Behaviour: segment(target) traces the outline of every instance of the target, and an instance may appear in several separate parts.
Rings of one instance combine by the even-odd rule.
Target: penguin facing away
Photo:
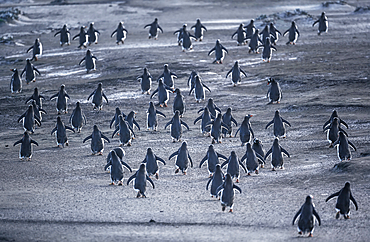
[[[56,137],[57,146],[61,148],[64,148],[64,145],[68,146],[68,140],[66,132],[66,130],[69,130],[75,133],[75,130],[68,126],[64,125],[64,124],[62,121],[60,116],[58,116],[56,125],[51,132],[51,136],[54,132]]]
[[[112,162],[112,152],[114,151],[119,159],[122,165],[131,172],[132,172],[132,170],[130,166],[125,162],[124,163],[123,158],[125,155],[125,151],[120,147],[116,147],[118,148],[115,148],[108,153],[106,161],[107,161],[106,166],[105,165],[104,170],[111,170]],[[112,183],[111,185],[113,185]]]
[[[312,27],[316,25],[315,24],[319,23],[318,31],[318,35],[319,35],[323,32],[327,32],[328,30],[328,20],[325,14],[325,12],[322,12],[322,13],[319,19],[314,22],[312,26]]]
[[[348,124],[338,116],[338,114],[337,110],[334,109],[329,120],[326,121],[323,126],[323,130],[331,123],[332,123],[335,117],[338,118],[340,123],[343,124],[348,130]]]
[[[119,22],[117,29],[112,32],[111,37],[112,38],[116,33],[116,43],[118,46],[120,42],[121,43],[124,44],[124,40],[126,39],[126,35],[128,32],[126,28],[124,28],[123,23],[124,22]]]
[[[102,110],[103,97],[106,101],[108,105],[108,99],[104,93],[102,87],[102,83],[98,83],[98,87],[91,93],[87,99],[88,101],[93,95],[92,102],[93,106],[94,104],[94,109]]]
[[[187,86],[190,87],[190,90],[193,90],[195,86],[195,80],[196,76],[199,76],[198,72],[197,72],[193,70],[190,75],[187,82]],[[191,93],[192,92],[189,92],[189,97]],[[199,78],[201,79],[200,76]]]
[[[123,111],[122,113],[119,107],[116,107],[115,112],[115,114],[112,119],[110,123],[110,127],[111,129],[113,124],[114,124],[113,128],[114,127],[116,128],[119,124],[119,117],[120,115],[124,116]]]
[[[270,23],[270,27],[271,41],[272,44],[276,45],[276,43],[278,40],[278,36],[279,34],[282,35],[280,31],[277,29],[276,28],[273,23]]]
[[[349,135],[341,128],[341,127],[339,119],[336,116],[331,123],[330,124],[330,125],[324,128],[324,132],[327,131],[327,139],[330,143],[329,149],[330,148],[334,147],[334,142],[336,142],[339,136],[339,132],[341,132],[347,136]]]
[[[140,130],[140,126],[139,125],[135,119],[135,115],[138,114],[134,111],[130,111],[130,113],[126,116],[125,117],[125,121],[127,121],[133,131],[134,129],[134,125],[136,126],[138,130]],[[123,115],[124,117],[124,114]]]
[[[235,138],[239,131],[240,132],[240,136],[241,146],[244,146],[245,144],[250,142],[254,137],[254,133],[251,127],[250,120],[251,117],[253,117],[253,115],[249,114],[245,116],[243,121],[239,129],[236,131],[235,136]]]
[[[221,111],[219,107],[218,108],[216,104],[215,104],[213,99],[211,98],[209,98],[206,106],[208,109],[208,110],[212,116],[212,118],[215,118],[217,116],[217,112],[221,113]],[[202,108],[198,110],[198,114],[199,113],[205,109],[203,108]]]
[[[80,33],[76,35],[71,39],[74,40],[78,37],[79,39],[79,45],[80,46],[76,47],[81,49],[82,47],[86,48],[88,43],[88,39],[89,37],[86,31],[85,30],[86,27],[85,26],[81,26],[80,29]]]
[[[244,70],[242,70],[239,66],[239,62],[237,61],[235,61],[234,65],[227,73],[225,78],[227,78],[231,73],[231,80],[233,84],[234,87],[238,84],[242,83],[241,82],[241,72],[246,78],[247,76]]]
[[[342,161],[346,159],[349,160],[351,159],[351,152],[349,147],[351,146],[355,151],[357,150],[353,143],[352,142],[348,140],[347,136],[345,135],[343,131],[339,131],[338,139],[332,144],[334,145],[332,146],[337,147],[337,154],[340,161]]]
[[[290,157],[289,153],[283,148],[279,145],[279,139],[276,137],[271,148],[270,149],[266,154],[264,158],[264,161],[271,153],[271,163],[272,171],[275,171],[278,166],[280,166],[280,169],[284,169],[283,166],[283,154],[284,154],[288,157]]]
[[[261,42],[262,44],[262,41],[259,36],[259,31],[260,30],[256,29],[253,35],[247,38],[248,39],[250,39],[250,41],[248,45],[249,49],[248,53],[252,53],[251,52],[258,54],[258,49],[260,45]]]
[[[207,86],[203,83],[198,75],[194,77],[196,78],[195,79],[194,86],[190,89],[189,94],[189,96],[194,89],[194,95],[197,103],[205,99],[205,92],[206,88],[210,93],[211,91],[208,86]]]
[[[152,78],[151,74],[150,74],[148,69],[145,66],[143,75],[139,76],[137,79],[141,84],[141,86],[142,94],[147,93],[145,94],[150,95],[151,86],[152,82]]]
[[[269,37],[265,39],[265,43],[264,44],[257,47],[258,48],[263,47],[262,56],[262,60],[267,62],[269,63],[271,59],[272,55],[272,50],[277,51],[276,47],[272,46],[271,42]]]
[[[206,160],[208,164],[208,169],[210,176],[211,177],[212,177],[216,170],[216,165],[220,164],[219,158],[224,158],[222,159],[227,160],[227,157],[215,151],[213,145],[210,145],[208,149],[207,153],[201,161],[199,167],[200,169]]]
[[[164,84],[162,80],[159,80],[158,87],[152,94],[150,97],[151,98],[156,94],[158,93],[158,99],[160,108],[161,107],[167,107],[167,103],[169,100],[169,95],[168,91],[174,91],[171,88],[165,85]]]
[[[217,117],[213,120],[208,122],[207,125],[212,125],[211,130],[212,144],[216,143],[222,143],[222,128],[224,128],[227,130],[229,130],[228,126],[223,122],[222,121],[222,117],[221,113],[218,113]]]
[[[146,163],[146,167],[148,176],[155,175],[156,179],[160,178],[159,177],[159,171],[158,173],[159,168],[157,160],[163,163],[163,165],[166,165],[166,162],[161,158],[155,155],[152,149],[148,147],[146,155],[142,163]]]
[[[98,128],[97,125],[94,125],[92,134],[86,137],[83,141],[84,144],[87,140],[91,139],[91,147],[92,155],[102,155],[102,154],[104,150],[104,143],[103,139],[110,143],[110,140],[103,134],[101,132]]]
[[[93,22],[91,23],[90,24],[89,29],[87,31],[87,35],[89,36],[88,40],[88,44],[89,46],[93,43],[97,44],[98,42],[98,35],[100,35],[100,32],[99,31],[95,29],[94,24],[94,22]]]
[[[56,109],[58,113],[58,115],[66,113],[68,113],[67,108],[67,98],[70,99],[70,98],[66,91],[65,90],[65,86],[63,83],[60,88],[59,92],[50,97],[50,100],[54,99],[52,98],[57,98],[57,105]]]
[[[202,115],[195,119],[194,124],[195,124],[200,120],[201,120],[201,124],[200,129],[203,134],[203,135],[207,135],[210,136],[211,127],[208,125],[207,124],[212,121],[211,114],[209,112],[207,107],[205,107],[203,112]]]
[[[219,39],[217,39],[215,47],[214,47],[208,52],[208,56],[215,52],[215,61],[214,59],[213,63],[222,64],[223,60],[225,56],[225,53],[228,53],[228,50],[221,44]]]
[[[283,36],[284,36],[288,33],[289,33],[288,38],[289,39],[287,43],[286,42],[287,46],[289,44],[295,45],[298,38],[299,36],[300,38],[300,34],[296,25],[295,21],[292,21],[291,27],[287,30],[284,32]]]
[[[39,91],[37,87],[35,87],[32,96],[28,98],[25,102],[26,105],[29,101],[33,100],[35,101],[37,106],[40,108],[42,108],[42,100],[45,100],[45,97],[44,96],[39,94]]]
[[[221,185],[217,188],[216,193],[219,194],[220,192],[220,198],[222,209],[222,211],[225,211],[226,207],[230,207],[230,208],[229,212],[233,212],[234,196],[235,196],[234,189],[238,190],[241,194],[242,192],[242,190],[236,185],[233,182],[230,174],[226,174],[225,179],[225,180],[222,185]]]
[[[132,139],[135,135],[134,131],[133,130],[127,121],[123,120],[123,118],[121,114],[119,117],[119,124],[116,128],[112,135],[112,139],[116,133],[119,132],[120,146],[125,146],[123,145],[127,144],[127,146],[131,146],[131,143]]]
[[[255,32],[257,29],[254,24],[254,20],[252,19],[248,25],[244,26],[244,27],[246,30],[246,37],[247,39],[251,37]]]
[[[64,25],[61,30],[55,33],[54,36],[54,37],[59,34],[60,34],[60,45],[63,46],[65,44],[70,45],[70,33],[66,25]]]
[[[240,24],[236,32],[233,33],[231,37],[233,39],[236,34],[237,38],[237,44],[238,46],[243,45],[247,44],[246,43],[245,41],[246,31],[243,29],[244,25],[242,24]]]
[[[315,208],[314,204],[312,202],[312,196],[307,196],[305,202],[301,207],[296,214],[293,219],[292,225],[294,225],[295,221],[299,215],[300,217],[298,221],[298,225],[297,230],[298,228],[298,234],[301,235],[304,233],[309,233],[308,236],[311,237],[313,236],[314,224],[314,215],[317,220],[318,220],[319,226],[321,225],[321,221],[320,217],[316,211]]]
[[[30,61],[34,61],[33,60],[37,61],[40,56],[42,55],[43,49],[42,43],[41,43],[39,38],[36,38],[33,46],[30,47],[27,51],[27,53],[30,52],[31,48],[33,51],[33,55]]]
[[[85,61],[86,72],[88,73],[92,70],[95,71],[96,69],[96,60],[98,60],[91,52],[90,50],[87,50],[85,57],[79,62],[79,65],[81,65],[81,63]]]
[[[163,80],[163,84],[172,89],[170,90],[172,91],[174,87],[174,82],[173,78],[178,78],[178,77],[175,73],[171,72],[167,64],[164,65],[164,70],[162,74],[158,77],[157,81],[161,80],[161,79]]]
[[[35,101],[33,100],[32,99],[32,104],[34,112],[35,118],[35,119],[39,119],[41,123],[42,119],[42,114],[47,114],[47,112],[43,109],[38,106],[37,105]]]
[[[193,167],[193,163],[188,150],[187,147],[187,143],[188,142],[184,141],[178,150],[169,156],[169,160],[175,156],[177,156],[175,165],[177,169],[176,168],[175,173],[177,173],[181,170],[184,176],[185,175],[186,175],[189,164],[190,162],[190,166]]]
[[[199,18],[196,20],[196,24],[191,27],[192,30],[194,27],[194,35],[196,39],[196,42],[197,40],[202,41],[204,36],[203,35],[203,31],[204,29],[207,33],[207,28],[202,24]]]
[[[74,130],[76,130],[79,134],[83,125],[86,125],[86,117],[83,112],[81,108],[81,106],[79,102],[77,102],[76,105],[75,109],[73,110],[69,120],[69,122]]]
[[[165,130],[171,123],[171,132],[172,142],[181,141],[182,131],[182,126],[180,125],[184,125],[188,130],[190,130],[188,125],[183,121],[180,118],[180,113],[177,109],[172,119],[165,125]]]
[[[137,198],[143,197],[145,198],[146,197],[145,193],[146,189],[146,182],[149,181],[153,188],[154,190],[155,186],[154,183],[151,178],[147,175],[146,171],[146,167],[145,164],[142,163],[139,168],[135,173],[135,174],[130,177],[127,182],[127,186],[134,178],[134,189],[138,191],[137,196]]]
[[[150,27],[149,32],[149,39],[154,38],[156,41],[158,37],[158,28],[163,34],[163,29],[159,26],[158,21],[158,20],[156,17],[153,23],[145,25],[144,28],[144,29],[148,27]]]
[[[107,158],[107,163],[104,169],[105,171],[109,166],[110,168],[111,181],[110,185],[114,185],[114,181],[115,183],[116,181],[119,186],[123,185],[123,167],[126,167],[131,173],[132,171],[132,170],[130,166],[126,163],[122,161],[122,157],[118,157],[120,156],[116,153],[117,148],[112,150],[111,150]],[[108,158],[109,156],[109,160]]]
[[[226,164],[228,165],[227,170],[227,174],[229,174],[232,178],[236,178],[236,183],[239,183],[240,169],[239,165],[240,166],[244,169],[245,172],[247,172],[246,168],[242,162],[239,159],[235,151],[231,151],[231,154],[227,160],[223,163],[222,162],[221,168],[223,168]]]
[[[208,190],[209,184],[212,182],[210,190],[210,194],[212,198],[213,197],[215,196],[217,198],[219,197],[217,192],[216,192],[218,187],[222,184],[225,178],[224,174],[221,169],[221,165],[219,164],[218,163],[215,167],[215,171],[211,177],[209,179],[206,186],[206,190]]]
[[[352,194],[350,187],[350,183],[346,182],[344,187],[339,191],[330,195],[325,201],[327,202],[332,198],[337,196],[336,209],[337,213],[336,214],[336,219],[339,219],[340,215],[341,213],[345,219],[349,219],[350,209],[350,201],[352,201],[355,206],[357,212],[358,206],[356,201]]]
[[[265,128],[266,130],[270,125],[274,124],[273,128],[274,130],[274,136],[277,137],[281,137],[286,138],[286,133],[285,124],[287,124],[290,128],[291,126],[291,124],[286,120],[281,117],[280,114],[279,110],[276,110],[274,116],[273,120],[268,123]]]
[[[241,161],[242,163],[245,159],[246,161],[246,167],[248,175],[250,176],[252,172],[255,172],[257,175],[259,172],[259,164],[263,165],[264,163],[264,158],[253,150],[251,144],[249,143],[247,143],[247,147],[246,152],[242,158],[241,157]]]
[[[25,113],[24,113],[19,117],[17,121],[18,123],[23,120],[23,127],[26,132],[34,133],[35,128],[35,124],[38,124],[36,125],[41,126],[41,121],[36,117],[35,116],[34,112],[33,105],[29,105],[29,106]]]
[[[173,108],[173,113],[175,113],[177,109],[178,110],[180,114],[180,117],[182,117],[186,110],[185,102],[184,97],[181,93],[180,89],[177,88],[172,92],[176,94],[175,99],[174,97]]]
[[[222,115],[222,122],[223,122],[228,126],[228,130],[224,128],[222,128],[222,132],[224,137],[226,137],[227,133],[231,138],[232,136],[232,123],[234,123],[236,127],[238,124],[237,122],[232,115],[232,109],[229,107],[226,112],[226,113]]]
[[[252,146],[252,149],[262,157],[265,157],[265,153],[264,151],[262,142],[257,138],[254,138]]]
[[[13,145],[14,146],[18,144],[21,144],[19,155],[20,160],[22,160],[26,159],[26,161],[30,161],[32,156],[32,144],[38,146],[38,143],[30,138],[28,132],[24,132],[22,139],[15,142]]]
[[[20,76],[22,77],[25,72],[25,78],[26,84],[29,84],[31,82],[35,82],[36,80],[36,72],[38,75],[42,75],[41,74],[37,68],[31,63],[30,59],[27,59],[26,61],[26,65],[22,72]]]
[[[267,86],[268,85],[272,84],[271,85],[268,90],[267,95],[268,101],[269,99],[269,104],[272,104],[273,102],[280,103],[282,96],[282,92],[279,83],[273,78],[269,78]]]
[[[15,93],[20,93],[22,90],[22,83],[18,70],[15,68],[10,70],[13,72],[11,79],[10,85],[10,89],[12,94]]]
[[[162,116],[162,117],[166,118],[166,115],[156,109],[153,102],[150,102],[149,107],[147,111],[147,130],[151,129],[152,130],[157,131],[158,123],[158,121],[157,114]]]

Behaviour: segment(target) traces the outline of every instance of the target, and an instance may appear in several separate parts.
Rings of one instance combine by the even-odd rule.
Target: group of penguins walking
[[[272,170],[283,169],[283,154],[290,157],[289,153],[279,143],[279,137],[286,138],[286,125],[291,126],[289,122],[283,118],[277,109],[272,120],[266,125],[266,129],[273,124],[275,139],[271,148],[265,154],[261,141],[255,137],[249,120],[253,115],[246,115],[235,135],[239,134],[242,147],[246,144],[246,152],[240,160],[233,150],[229,158],[217,152],[213,144],[222,142],[222,137],[232,136],[232,125],[238,126],[238,122],[234,119],[231,107],[222,115],[220,110],[210,97],[206,106],[197,112],[202,114],[194,120],[194,124],[201,122],[200,129],[203,134],[212,137],[212,142],[205,156],[200,162],[199,168],[207,161],[208,165],[209,179],[206,186],[212,196],[220,199],[223,212],[228,206],[233,212],[234,196],[234,190],[242,192],[241,188],[233,182],[239,183],[240,165],[247,174],[259,173],[259,167],[263,168],[267,157],[271,156],[271,164]],[[170,121],[166,123],[165,129],[170,126],[170,131],[173,142],[181,141],[183,125],[189,130],[189,125],[181,119],[185,112],[185,105],[184,98],[179,89],[174,87],[173,79],[178,76],[170,71],[166,63],[163,74],[158,78],[158,88],[151,93],[152,78],[148,69],[144,67],[144,73],[137,78],[141,84],[141,92],[152,96],[157,95],[159,107],[167,107],[170,92],[176,93],[172,107],[174,115]],[[126,116],[118,107],[109,125],[114,128],[112,139],[117,133],[121,146],[110,151],[107,157],[107,162],[104,169],[110,169],[111,184],[123,185],[123,169],[127,168],[132,173],[132,168],[123,159],[125,152],[122,147],[125,145],[130,146],[135,136],[134,128],[140,129],[140,125],[136,122],[134,110]],[[263,48],[262,59],[269,62],[280,32],[272,23],[260,33],[252,21],[245,27],[242,23],[236,32],[232,34],[231,38],[236,37],[238,45],[243,45],[249,43],[249,52],[258,52],[259,48]],[[36,87],[33,94],[25,103],[31,103],[25,113],[19,117],[18,122],[23,121],[24,134],[22,139],[13,144],[21,144],[20,153],[20,159],[30,160],[32,156],[32,144],[39,146],[30,136],[35,130],[35,124],[41,126],[42,116],[46,112],[42,107],[42,102],[45,98]],[[137,191],[137,197],[145,197],[146,186],[147,180],[155,188],[151,175],[159,178],[159,170],[158,161],[166,165],[165,160],[154,154],[152,148],[147,148],[146,156],[139,168],[127,181],[127,186],[132,180]],[[323,128],[327,135],[331,147],[337,146],[337,150],[340,161],[351,158],[350,146],[356,150],[355,146],[347,139],[347,133],[341,128],[341,124],[348,128],[347,124],[339,117],[335,109],[329,120],[324,124]],[[70,126],[64,124],[59,115],[55,125],[50,134],[55,133],[58,146],[63,147],[68,144],[67,131],[80,132],[87,120],[78,101],[69,119]],[[11,80],[11,93],[19,93],[22,89],[22,82],[21,77],[25,72],[25,80],[27,84],[35,81],[36,75],[40,73],[31,61],[37,61],[42,54],[42,44],[38,37],[34,44],[26,52],[33,51],[32,59],[27,59],[26,66],[20,75],[16,69],[12,69],[13,73]],[[312,236],[314,225],[314,216],[321,225],[321,219],[314,207],[311,196],[307,196],[305,202],[293,218],[293,225],[299,215],[298,230],[299,234],[306,233]],[[203,41],[203,32],[208,29],[198,19],[194,27],[194,35],[189,32],[186,25],[173,33],[178,35],[178,44],[182,46],[183,51],[193,48],[191,39]],[[337,211],[336,218],[341,214],[348,220],[350,200],[359,209],[350,189],[348,181],[341,190],[329,196],[326,201],[338,195],[336,207]],[[183,141],[178,150],[169,156],[169,160],[176,156],[176,168],[175,173],[181,172],[185,175],[189,166],[193,168],[193,163],[187,147],[187,142]],[[193,71],[188,78],[189,95],[193,92],[197,103],[205,99],[205,90],[212,91],[203,82],[198,72]],[[100,131],[97,125],[94,125],[92,134],[86,137],[83,142],[91,140],[91,148],[92,154],[103,155],[104,141],[110,142],[109,138]],[[91,23],[86,33],[84,25],[80,29],[80,33],[74,36],[72,40],[79,38],[79,48],[87,47],[93,43],[97,44],[100,32],[94,28],[94,23]],[[151,101],[147,113],[147,129],[156,131],[158,126],[158,115],[167,118],[165,114],[156,109],[156,105]],[[71,99],[65,89],[65,85],[61,85],[59,92],[49,98],[56,98],[58,115],[67,113],[67,98]],[[108,104],[108,99],[103,90],[101,82],[96,89],[88,96],[87,101],[91,98],[95,109],[102,110],[103,98]],[[279,103],[282,97],[282,92],[278,82],[271,77],[267,83],[271,85],[267,94],[270,103]],[[215,53],[214,63],[222,63],[227,50],[217,39],[215,47],[210,50],[208,55]],[[231,79],[234,86],[241,82],[241,74],[247,76],[236,61],[233,67],[226,75],[227,78],[231,73]],[[85,62],[86,72],[96,69],[96,58],[88,49],[85,56],[78,64]],[[116,44],[124,43],[128,32],[121,21],[116,29],[110,36],[116,35]],[[283,35],[289,34],[287,44],[295,44],[300,34],[294,20],[291,26]],[[158,31],[163,32],[156,17],[153,23],[143,26],[149,29],[149,38],[158,39]],[[60,35],[60,45],[70,45],[70,33],[65,24],[54,36]],[[319,23],[318,35],[328,30],[328,23],[327,18],[323,12],[321,16],[313,25]],[[226,176],[221,169],[227,165]],[[221,164],[220,159],[226,160]]]

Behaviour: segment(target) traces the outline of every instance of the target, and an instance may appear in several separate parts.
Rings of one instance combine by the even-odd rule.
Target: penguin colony
[[[230,106],[224,114],[210,97],[205,107],[197,112],[202,114],[194,120],[194,125],[201,120],[200,130],[203,135],[210,136],[212,140],[207,152],[199,164],[199,169],[207,161],[209,176],[206,189],[210,188],[210,195],[219,199],[223,211],[228,207],[233,211],[235,190],[242,194],[242,189],[238,186],[240,175],[240,166],[248,175],[257,174],[265,166],[267,158],[271,155],[271,167],[274,172],[278,168],[283,169],[283,155],[290,157],[289,152],[279,144],[280,138],[286,138],[286,125],[292,127],[290,123],[281,116],[277,109],[273,118],[266,126],[266,130],[272,125],[275,138],[271,148],[265,153],[262,143],[254,134],[250,121],[253,115],[247,114],[233,136],[239,135],[241,146],[246,145],[246,152],[240,159],[233,150],[229,157],[217,152],[216,143],[222,143],[222,138],[233,137],[232,126],[238,126]],[[182,142],[183,126],[190,130],[189,125],[181,119],[187,114],[184,98],[179,88],[175,88],[174,78],[178,76],[169,70],[169,65],[165,63],[163,73],[157,80],[158,86],[151,94],[153,78],[147,68],[137,79],[140,83],[142,93],[158,97],[158,106],[151,101],[147,113],[147,130],[158,131],[158,115],[168,118],[154,106],[168,107],[169,92],[176,93],[172,108],[174,116],[165,124],[164,129],[170,126],[170,132],[173,142]],[[123,185],[123,167],[132,172],[132,168],[123,160],[125,156],[124,145],[131,146],[136,136],[134,130],[141,130],[135,119],[136,112],[132,111],[126,116],[118,107],[109,125],[114,129],[111,139],[119,136],[120,146],[110,151],[107,156],[105,170],[110,169],[111,184]],[[248,44],[249,52],[259,53],[262,48],[262,61],[270,62],[279,35],[288,35],[288,44],[295,45],[300,34],[296,22],[292,22],[291,27],[282,34],[271,22],[260,33],[252,20],[247,26],[241,25],[230,37],[236,37],[238,46]],[[56,142],[59,147],[68,146],[67,130],[78,133],[88,122],[78,101],[69,119],[70,126],[64,124],[60,115],[68,113],[67,98],[71,99],[66,90],[68,87],[61,85],[59,92],[50,97],[50,101],[56,97],[56,108],[58,115],[55,127],[50,132],[56,136]],[[16,141],[14,145],[21,144],[19,155],[20,159],[30,160],[32,156],[32,146],[39,144],[29,136],[35,132],[36,125],[41,126],[42,116],[46,112],[42,107],[42,101],[46,98],[40,94],[36,86],[33,94],[25,103],[32,102],[24,113],[18,118],[18,122],[23,121],[24,134],[21,140]],[[331,147],[336,147],[339,161],[351,159],[351,148],[356,149],[353,143],[348,140],[348,134],[341,126],[349,127],[340,117],[335,109],[329,119],[323,126],[323,131],[327,131],[327,138]],[[147,182],[155,189],[155,184],[150,176],[159,179],[159,161],[166,166],[166,161],[156,155],[150,146],[142,163],[136,172],[128,178],[127,185],[132,181],[138,197],[145,197]],[[26,52],[32,51],[32,59],[27,59],[27,63],[21,74],[14,67],[10,85],[12,94],[22,92],[22,76],[27,84],[36,81],[36,74],[42,75],[31,61],[36,61],[42,57],[43,47],[38,37],[34,44]],[[298,234],[308,233],[312,237],[314,226],[314,216],[321,226],[321,219],[314,207],[311,196],[307,196],[305,202],[293,218],[293,225],[298,217]],[[194,34],[189,33],[186,24],[175,32],[179,46],[185,51],[194,49],[191,40],[202,41],[207,30],[198,18],[192,27]],[[342,215],[345,219],[349,218],[350,200],[358,210],[357,203],[350,190],[350,184],[348,181],[341,190],[329,196],[326,201],[338,196],[336,205],[337,219]],[[168,159],[176,158],[175,164],[176,168],[175,173],[182,172],[185,176],[188,169],[193,167],[194,163],[189,152],[187,142],[183,141],[178,150],[171,154]],[[189,95],[194,94],[196,102],[205,101],[205,91],[212,91],[203,81],[199,73],[193,70],[188,78]],[[81,142],[91,141],[91,154],[103,155],[104,142],[110,142],[109,138],[99,130],[98,126],[94,124],[92,133]],[[81,26],[80,32],[71,39],[79,38],[79,49],[98,43],[99,31],[95,29],[94,23],[90,23],[88,30]],[[283,94],[278,81],[271,77],[267,84],[271,84],[267,94],[268,104],[280,103]],[[103,90],[102,82],[86,99],[92,98],[93,109],[102,110],[104,99],[108,105],[108,99]],[[241,73],[247,78],[247,74],[236,60],[234,65],[226,74],[226,78],[231,75],[231,82],[234,87],[241,83]],[[215,46],[207,53],[216,55],[213,63],[222,64],[228,51],[218,39]],[[85,62],[86,73],[96,70],[97,57],[88,49],[85,56],[78,64]],[[116,44],[124,44],[128,31],[120,21],[116,30],[112,31],[111,38],[116,34]],[[156,17],[153,23],[143,26],[149,29],[149,39],[158,39],[159,31],[164,33]],[[60,35],[60,45],[70,45],[71,34],[65,24],[54,36]],[[328,20],[323,12],[321,16],[313,25],[319,24],[318,35],[328,31]],[[226,176],[221,169],[227,165]]]

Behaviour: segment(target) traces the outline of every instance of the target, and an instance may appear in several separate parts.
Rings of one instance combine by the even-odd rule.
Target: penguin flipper
[[[57,126],[56,126],[52,129],[51,134],[51,135],[55,132],[57,131]]]
[[[208,190],[208,187],[211,181],[212,181],[212,177],[211,179],[210,177],[206,185],[206,190]]]
[[[193,162],[190,156],[190,154],[188,154],[188,157],[191,165],[191,169],[193,166]]]
[[[32,46],[25,52],[28,53],[32,48],[33,50],[33,46]]]
[[[215,109],[219,112],[222,113],[220,108],[215,105]]]
[[[354,204],[357,212],[358,209],[358,206],[356,201],[354,197],[353,198],[352,194],[350,194],[350,199]]]
[[[147,174],[146,177],[150,184],[151,184],[154,190],[155,186],[153,181]]]
[[[195,124],[200,120],[202,119],[202,116],[200,116],[194,120],[194,124]]]
[[[238,126],[237,122],[231,115],[231,121],[236,125],[234,126]]]
[[[195,87],[196,86],[192,86],[189,92],[189,96],[190,96]]]
[[[132,180],[135,178],[136,178],[137,172],[134,174],[128,179],[127,184],[128,186],[131,181]]]
[[[330,195],[330,196],[326,198],[325,202],[327,202],[332,198],[338,196],[340,194],[340,190],[339,192],[334,193]]]
[[[341,119],[340,120],[341,125],[342,123],[348,130],[348,124],[344,121]]]
[[[185,126],[189,131],[190,129],[189,127],[184,121],[180,120],[181,124]]]
[[[140,126],[139,125],[134,118],[133,122],[136,126],[138,129],[139,130],[140,130]]]
[[[241,194],[242,192],[242,191],[240,187],[234,184],[233,185],[233,189],[235,189],[239,191]]]
[[[158,27],[161,31],[163,34],[163,30],[158,24]]]
[[[171,124],[172,124],[172,118],[167,124],[166,122],[165,129]]]
[[[236,131],[235,136],[235,138],[237,134],[240,130],[240,128]]]
[[[292,222],[292,225],[294,225],[294,223],[298,216],[301,214],[302,208],[299,209],[299,210],[295,215]]]
[[[226,160],[227,160],[227,157],[217,152],[216,151],[217,156],[222,158]]]
[[[202,27],[207,33],[207,28],[203,25],[201,25],[201,29]]]
[[[88,96],[87,100],[88,100],[92,97],[91,96],[95,94],[96,90],[95,90]]]
[[[199,167],[200,169],[201,167],[206,160],[207,160],[208,156],[207,154],[201,161]],[[207,188],[207,190],[208,190],[208,189]]]
[[[35,67],[33,67],[33,70],[39,74],[40,76],[41,74],[37,68]]]
[[[131,172],[132,172],[132,170],[130,166],[125,162],[121,160],[121,164],[125,167]]]
[[[245,171],[247,174],[247,170],[243,163],[240,161],[239,160],[239,164]]]
[[[158,87],[152,94],[150,97],[150,100],[158,91]]]
[[[72,128],[68,126],[65,126],[65,128],[75,133],[75,130]]]
[[[111,129],[113,122],[114,124],[115,118],[115,116],[114,116],[111,121],[110,123],[110,127]],[[72,117],[72,116],[71,115],[71,117]]]
[[[272,148],[270,148],[270,149],[265,155],[264,159],[266,160],[266,159],[272,152]]]
[[[112,161],[110,159],[105,166],[104,169],[105,170],[107,170],[108,167],[112,165]]]
[[[264,164],[265,162],[264,156],[263,158],[259,153],[255,152],[255,154],[259,160],[261,160]]]
[[[155,156],[156,160],[157,160],[163,163],[163,165],[166,165],[166,162],[161,158],[157,156]]]
[[[331,120],[330,119],[326,121],[323,126],[323,130],[324,130],[326,126],[330,124]]]
[[[225,161],[221,164],[221,168],[223,168],[227,163],[228,165],[229,160],[228,158],[226,161]]]
[[[241,159],[241,163],[242,162],[247,158],[247,152],[246,152]]]
[[[227,78],[231,72],[232,72],[233,68],[231,68],[226,75],[225,78]]]
[[[83,142],[84,144],[87,140],[92,139],[92,135],[90,135],[84,139]]]
[[[25,119],[25,113],[23,114],[18,118],[17,123],[19,123],[24,117]]]
[[[204,87],[210,92],[211,92],[210,88],[203,83],[202,82],[203,87]]]
[[[240,71],[243,73],[246,78],[247,76],[247,75],[244,70],[243,71],[240,67]]]
[[[204,110],[204,108],[200,108],[202,109],[199,109],[197,113],[199,113]]]
[[[216,190],[216,194],[218,194],[224,187],[224,183],[220,185]]]
[[[288,156],[290,159],[290,155],[289,154],[284,148],[280,147],[282,152]]]
[[[166,115],[161,112],[157,110],[156,109],[156,113],[166,118]]]
[[[85,61],[85,56],[79,63],[80,66],[82,62]]]
[[[348,144],[356,151],[357,151],[356,147],[354,145],[351,141],[348,141]]]
[[[39,144],[35,141],[31,139],[30,142],[31,143],[36,144],[34,145],[39,146]],[[356,208],[356,210],[357,210],[357,209]]]
[[[104,93],[102,93],[102,95],[106,101],[108,105],[109,102],[108,99]]]
[[[21,144],[22,143],[22,139],[21,139],[17,141],[12,145],[14,146],[18,144]]]
[[[52,99],[57,97],[59,93],[57,93],[53,95],[50,97],[50,100],[52,100]]]
[[[252,135],[252,138],[254,138],[254,133],[251,127],[249,127],[249,129]]]
[[[109,143],[110,143],[110,141],[108,137],[107,137],[103,134],[101,134],[101,137],[104,139]]]
[[[178,155],[179,152],[177,151],[175,152],[169,156],[168,160],[169,158],[169,160],[176,155]]]
[[[283,122],[290,126],[291,128],[291,124],[286,120],[282,118],[281,117],[282,121]]]
[[[208,52],[208,56],[213,52],[215,51],[215,47],[213,48]]]
[[[321,226],[321,221],[320,217],[316,211],[314,207],[313,209],[313,215],[315,216],[319,223],[319,226]]]
[[[111,35],[111,39],[116,32],[117,34],[117,28],[116,31],[115,29]]]
[[[348,136],[347,132],[343,130],[343,129],[339,127],[339,131],[342,131],[348,138]]]
[[[274,121],[273,119],[272,121],[271,121],[266,125],[265,129],[266,129],[275,122]]]

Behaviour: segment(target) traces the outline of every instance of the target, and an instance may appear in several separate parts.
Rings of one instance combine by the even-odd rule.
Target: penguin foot
[[[333,148],[333,144],[332,142],[329,146],[329,148]]]
[[[232,213],[233,211],[233,209],[230,209],[229,212]]]
[[[102,152],[98,152],[97,155],[102,156],[104,154]]]
[[[159,177],[158,172],[157,174],[156,172],[155,177],[158,181]]]
[[[259,171],[257,170],[256,169],[255,174],[259,174]]]
[[[212,144],[215,144],[216,143],[214,139],[212,139]]]
[[[110,185],[114,185],[113,181],[112,183],[108,184]]]
[[[299,231],[298,234],[301,235],[303,234],[302,231]]]
[[[183,175],[186,175],[188,173],[184,172],[183,171]]]
[[[122,186],[123,184],[122,180],[121,182],[120,180],[118,183],[118,186]]]
[[[141,195],[140,191],[139,191],[136,197],[139,198],[141,197]]]
[[[176,175],[179,171],[179,169],[176,169],[175,172]]]
[[[246,175],[250,176],[252,175],[248,172],[248,174]]]
[[[127,146],[131,146],[131,142],[130,141],[127,145]]]
[[[276,171],[275,166],[274,168],[273,166],[272,171]]]
[[[336,219],[339,219],[340,215],[340,211],[339,210],[336,214]]]
[[[225,211],[225,208],[227,207],[223,206],[222,207],[222,211]]]
[[[313,237],[313,234],[311,233],[309,233],[308,237]]]
[[[236,179],[236,183],[239,183],[239,179]]]
[[[350,216],[348,215],[344,215],[345,220],[346,219],[350,219]]]

